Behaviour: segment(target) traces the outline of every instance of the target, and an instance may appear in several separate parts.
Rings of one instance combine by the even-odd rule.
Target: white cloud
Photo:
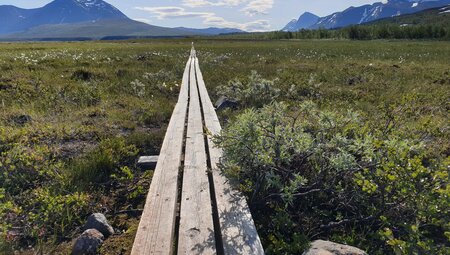
[[[251,16],[265,14],[265,15],[268,14],[268,11],[273,8],[274,2],[274,0],[252,0],[242,9],[240,10],[244,12],[249,16]]]
[[[181,18],[203,17],[207,17],[213,15],[214,15],[214,13],[208,12],[194,12],[186,11],[184,8],[180,7],[169,6],[167,7],[135,7],[135,9],[150,12],[156,15],[156,18],[160,19]]]
[[[270,29],[269,21],[265,20],[257,20],[245,23],[241,23],[230,21],[218,16],[212,12],[198,12],[186,11],[186,9],[181,7],[168,6],[166,7],[134,7],[136,9],[149,12],[155,14],[156,18],[161,19],[190,18],[202,18],[205,25],[210,26],[225,28],[237,28],[242,30],[251,32],[256,31],[265,31]]]
[[[274,0],[183,0],[183,5],[191,8],[200,7],[217,6],[234,7],[246,4],[241,10],[247,15],[252,16],[264,14],[268,14],[268,10],[272,9],[274,4]]]
[[[248,0],[221,0],[217,1],[217,0],[212,1],[208,0],[183,0],[183,5],[189,7],[196,7],[215,6],[237,6],[244,3],[250,1]]]
[[[217,27],[230,28],[237,28],[246,31],[250,32],[261,31],[266,31],[270,29],[270,25],[268,21],[266,20],[257,20],[245,23],[241,23],[229,21],[224,19],[224,18],[217,16],[213,15],[215,16],[206,17],[203,22],[205,24],[209,26]]]

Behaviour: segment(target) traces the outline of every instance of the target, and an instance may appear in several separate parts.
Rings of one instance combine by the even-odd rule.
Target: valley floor
[[[72,239],[79,235],[88,215],[95,212],[104,213],[116,230],[116,235],[106,241],[102,249],[102,254],[129,254],[138,222],[152,174],[152,170],[138,170],[134,164],[139,155],[157,155],[177,97],[186,60],[189,55],[191,40],[195,41],[198,56],[206,84],[213,101],[224,95],[229,97],[234,84],[251,87],[254,80],[269,85],[279,92],[272,100],[286,103],[293,107],[306,100],[314,102],[321,109],[344,113],[351,109],[358,112],[367,123],[382,123],[382,118],[388,109],[394,109],[391,114],[400,114],[403,130],[420,130],[434,134],[424,138],[431,152],[449,157],[449,131],[450,43],[421,41],[344,41],[332,40],[260,41],[205,39],[141,40],[115,42],[15,43],[0,43],[0,218],[0,253],[8,254],[14,251],[25,254],[37,251],[44,253],[69,253]],[[248,108],[262,106],[243,100],[237,110],[226,110],[219,113],[224,126],[234,122],[236,116]],[[265,247],[273,244],[269,233],[262,230]],[[268,228],[266,223],[255,218],[260,229]]]

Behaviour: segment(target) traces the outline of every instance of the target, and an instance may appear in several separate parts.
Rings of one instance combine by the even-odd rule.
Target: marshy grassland
[[[336,182],[344,190],[338,194],[326,192],[307,200],[312,209],[314,201],[327,201],[334,197],[351,198],[344,193],[360,187],[359,202],[364,211],[354,209],[355,204],[347,204],[335,212],[323,203],[317,206],[321,216],[316,216],[307,209],[295,207],[299,187],[312,185],[300,177],[303,168],[295,168],[291,159],[280,163],[272,161],[261,163],[263,167],[272,164],[283,169],[293,169],[293,174],[279,176],[268,183],[257,183],[244,168],[250,165],[233,158],[238,148],[227,149],[226,137],[219,139],[234,170],[230,175],[236,177],[243,192],[248,196],[264,246],[270,254],[297,254],[304,248],[305,240],[321,237],[365,247],[373,254],[420,250],[447,253],[450,228],[448,214],[450,193],[448,189],[450,84],[450,43],[422,41],[350,41],[326,40],[257,41],[210,39],[157,39],[111,42],[1,43],[0,51],[0,253],[9,254],[14,250],[20,253],[70,253],[70,241],[78,235],[88,215],[94,212],[104,212],[118,233],[106,241],[102,249],[102,254],[126,254],[130,252],[139,217],[151,179],[152,170],[138,170],[134,164],[139,155],[157,155],[176,100],[192,40],[194,40],[203,75],[213,102],[222,95],[235,98],[240,107],[219,112],[226,133],[244,131],[244,119],[283,112],[287,115],[309,117],[297,113],[304,109],[330,114],[328,126],[312,118],[300,129],[311,135],[311,141],[316,141],[319,135],[313,131],[321,128],[333,130],[320,136],[346,137],[345,144],[352,137],[373,135],[374,151],[380,151],[383,164],[405,165],[405,169],[413,163],[423,170],[410,179],[404,175],[373,173],[372,179],[364,172],[350,177],[356,182],[352,187]],[[323,216],[324,229],[299,224]],[[405,204],[393,212],[375,210],[380,200],[384,207]],[[415,204],[408,197],[417,195],[417,199],[430,202],[430,208]],[[402,147],[395,161],[387,151]],[[430,187],[417,189],[420,180],[430,180]],[[389,141],[416,141],[412,145],[406,142],[383,147]],[[358,120],[345,118],[350,111],[358,116]],[[253,191],[260,186],[266,187],[259,196]],[[351,154],[359,161],[364,158],[354,150]],[[288,193],[278,197],[270,195],[281,191]],[[319,166],[322,161],[317,159],[310,165]],[[291,123],[284,118],[280,117],[279,123]],[[409,148],[420,144],[422,150]],[[332,228],[332,222],[343,222]],[[340,167],[348,163],[343,158]],[[367,219],[369,214],[378,220]],[[387,182],[376,181],[385,177]],[[295,211],[305,212],[294,216]],[[398,222],[403,216],[406,222]],[[330,138],[329,143],[338,143]],[[345,147],[332,147],[337,150]]]

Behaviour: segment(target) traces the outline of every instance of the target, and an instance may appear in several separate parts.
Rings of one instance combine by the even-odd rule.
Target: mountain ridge
[[[133,20],[128,17],[117,8],[103,0],[55,0],[41,7],[32,9],[25,9],[10,5],[0,5],[0,24],[7,24],[0,26],[0,40],[38,40],[44,38],[82,38],[99,39],[105,37],[144,37],[210,35],[229,33],[244,32],[240,30],[227,28],[209,28],[205,29],[175,28],[160,27]]]
[[[443,27],[450,27],[450,4],[442,7],[433,8],[424,10],[416,13],[408,14],[403,15],[394,17],[386,18],[377,20],[363,24],[368,26],[375,25],[386,25],[393,24],[401,26],[431,25]]]
[[[294,19],[285,26],[282,30],[285,31],[299,31],[297,30],[308,28],[313,25],[318,21],[320,17],[310,12],[304,12],[298,19]]]
[[[313,25],[306,28],[309,29],[317,29],[321,28],[330,29],[334,29],[352,25],[362,24],[380,19],[392,17],[419,12],[428,9],[441,7],[450,4],[450,0],[388,0],[390,1],[378,2],[355,7],[352,6],[342,11],[331,14],[321,18]],[[299,29],[287,30],[288,31],[298,31]]]
[[[175,27],[175,29],[176,29],[189,32],[196,34],[196,33],[208,35],[218,35],[222,34],[241,33],[246,33],[243,30],[235,28],[220,28],[216,27],[200,28],[195,28],[179,27]]]
[[[22,32],[34,27],[42,25],[59,24],[65,24],[104,20],[125,20],[129,18],[119,10],[113,6],[102,0],[55,0],[41,7],[32,9],[25,9],[9,5],[7,6],[0,6],[0,23],[9,25],[0,27],[0,34],[6,34]]]

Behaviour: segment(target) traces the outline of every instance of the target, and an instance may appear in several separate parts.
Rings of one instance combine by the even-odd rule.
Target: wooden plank
[[[184,172],[183,179],[179,235],[178,250],[178,254],[216,254],[215,239],[209,183],[207,173],[207,157],[205,147],[201,110],[195,74],[195,68],[193,64],[191,65],[190,90],[190,102],[186,143]],[[194,50],[192,60],[194,61],[195,52]]]
[[[218,210],[224,254],[265,254],[249,209],[245,199],[242,194],[236,191],[228,181],[226,177],[220,172],[217,166],[222,155],[222,151],[213,144],[211,135],[215,135],[220,133],[221,129],[220,123],[207,91],[199,65],[198,59],[194,59],[197,72],[199,90],[205,118],[205,125],[209,132],[208,139],[208,144],[213,176],[217,206]]]
[[[158,161],[159,156],[142,156],[140,157],[139,158],[137,164],[138,167],[142,169],[153,169],[155,168]]]
[[[177,186],[179,169],[181,162],[183,140],[185,125],[185,118],[187,110],[188,98],[188,80],[190,67],[193,60],[189,59],[184,73],[179,98],[170,121],[162,147],[158,162],[154,173],[144,209],[135,239],[131,254],[135,255],[150,254],[173,254],[175,224],[177,196]]]

